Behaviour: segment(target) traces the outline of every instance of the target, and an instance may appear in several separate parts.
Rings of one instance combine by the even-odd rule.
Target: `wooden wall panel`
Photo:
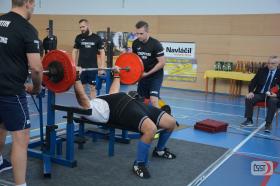
[[[236,16],[232,16],[231,23],[231,34],[234,35],[245,35],[254,36],[263,35],[263,25],[260,23],[264,22],[264,16],[262,15],[244,15],[238,16],[234,15]]]
[[[200,15],[186,16],[97,16],[57,15],[34,15],[31,20],[40,33],[40,38],[45,37],[45,28],[47,27],[49,18],[54,20],[54,32],[58,37],[58,44],[59,48],[71,52],[75,36],[79,33],[78,21],[82,18],[86,18],[90,21],[93,32],[104,30],[109,26],[112,31],[134,31],[134,25],[139,20],[146,20],[150,25],[150,31],[152,36],[162,41],[196,42],[196,53],[198,68],[196,82],[179,82],[169,81],[164,82],[165,86],[198,90],[204,90],[205,86],[205,80],[203,77],[205,70],[212,69],[215,61],[231,61],[236,62],[237,60],[258,62],[267,60],[268,56],[273,55],[280,55],[280,24],[278,24],[280,18],[280,14],[273,14],[271,15],[216,15],[204,16]],[[216,88],[217,92],[222,92],[227,93],[229,88],[229,84],[227,80],[217,80],[218,84]],[[241,92],[245,95],[247,88],[245,84]],[[209,90],[212,85],[212,81],[210,79],[209,86]]]
[[[276,20],[279,20],[280,16],[278,14],[276,15],[264,15],[264,22],[260,24],[264,24],[263,25],[264,30],[263,28],[264,35],[276,36],[278,35],[279,37],[280,29],[280,24],[277,23],[280,22]]]
[[[197,34],[195,35],[204,34],[210,35],[213,34],[222,34],[229,33],[230,31],[230,17],[228,16],[160,16],[159,20],[160,20],[159,34],[160,33],[164,33],[164,34],[168,33],[183,34]]]
[[[276,46],[279,45],[280,39],[280,35],[278,36],[235,36],[231,37],[230,44],[231,45],[230,50],[230,54],[235,55],[240,55],[259,56],[280,55],[280,47]]]

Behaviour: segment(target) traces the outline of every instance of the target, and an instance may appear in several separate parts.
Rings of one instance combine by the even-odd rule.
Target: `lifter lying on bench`
[[[148,157],[150,146],[158,127],[166,130],[161,133],[157,145],[153,151],[153,156],[156,157],[168,159],[174,159],[176,156],[168,150],[165,146],[176,125],[176,121],[172,116],[161,110],[152,106],[148,106],[136,100],[125,93],[120,93],[119,67],[116,67],[112,84],[110,90],[109,95],[100,96],[97,98],[90,100],[78,78],[74,85],[75,95],[80,106],[85,109],[92,109],[92,116],[84,116],[84,117],[94,122],[109,123],[113,123],[114,125],[118,125],[132,131],[140,131],[141,136],[137,146],[137,152],[136,159],[133,165],[133,172],[138,176],[142,178],[149,178],[150,175],[147,169]]]

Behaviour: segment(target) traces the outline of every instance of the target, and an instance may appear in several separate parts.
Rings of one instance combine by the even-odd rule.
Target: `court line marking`
[[[163,97],[171,99],[180,100],[186,100],[194,102],[194,101],[198,102],[211,103],[213,104],[224,105],[238,107],[244,108],[246,106],[242,105],[238,104],[239,105],[235,104],[228,104],[222,103],[211,101],[197,99],[187,98],[181,98],[169,96],[163,96]],[[70,90],[71,91],[63,92],[66,94],[75,94],[74,92]],[[197,97],[195,96],[187,96],[190,97]],[[29,98],[31,98],[31,96],[26,96]]]
[[[213,173],[222,165],[235,153],[250,139],[260,130],[265,126],[266,122],[263,122],[262,124],[244,139],[237,145],[232,149],[229,149],[219,158],[208,167],[200,174],[190,183],[189,182],[188,186],[198,186],[201,184]]]
[[[231,114],[218,112],[205,110],[200,109],[196,109],[185,107],[176,106],[172,106],[172,108],[182,109],[183,110],[187,110],[198,111],[203,112],[216,114],[220,114],[228,116],[235,116],[244,118],[244,116],[242,115]]]
[[[210,113],[214,115],[215,114],[223,115],[228,116],[233,116],[240,117],[244,118],[244,117],[243,115],[239,115],[226,113],[211,111],[200,109],[196,109],[185,107],[176,106],[172,106],[172,108],[175,108],[185,110],[199,111],[201,112]],[[264,119],[264,118],[259,117],[259,119],[265,120]],[[254,117],[252,118],[256,119],[256,117]]]
[[[242,105],[237,104],[239,105],[229,104],[222,103],[211,101],[203,100],[188,98],[181,98],[169,96],[162,96],[162,98],[165,98],[177,100],[185,100],[193,102],[199,102],[208,103],[222,105],[231,106],[245,108],[245,107],[246,106]],[[71,94],[75,94],[74,92],[70,91],[65,93]]]
[[[183,100],[188,100],[192,101],[208,103],[222,105],[237,107],[243,108],[245,107],[241,105],[227,104],[220,103],[207,101],[203,100],[195,100],[191,99],[181,98],[165,96],[163,96],[170,99]],[[177,108],[181,109],[197,111],[211,113],[216,114],[220,114],[228,116],[235,116],[244,118],[243,114],[242,116],[240,115],[230,114],[218,112],[209,111],[205,110],[197,109],[193,109],[184,107],[176,106],[172,105],[172,108]],[[74,92],[70,91],[64,93],[68,94],[75,94]],[[263,118],[258,117],[261,119]]]
[[[38,116],[40,114],[38,113],[33,113],[29,115],[31,116],[30,117],[34,116]],[[43,112],[43,115],[46,115],[47,113],[48,112]]]
[[[247,152],[243,151],[239,151],[235,154],[245,155],[251,157],[256,157],[254,156],[261,157],[272,159],[277,159],[280,163],[280,157],[267,155],[258,153]]]
[[[14,186],[14,183],[12,182],[1,179],[0,180],[0,186]]]
[[[260,138],[270,140],[280,141],[280,138],[274,135],[270,134],[264,134],[260,132],[256,134],[257,135],[253,137],[258,138]],[[251,131],[249,130],[243,129],[245,128],[240,128],[230,125],[229,127],[236,130],[241,131],[245,133],[251,133]],[[253,127],[250,129],[254,129],[258,127]],[[239,134],[241,134],[240,132]]]
[[[219,105],[223,105],[236,107],[245,108],[245,106],[243,105],[238,105],[227,103],[229,104],[225,103],[221,103],[212,101],[202,100],[197,99],[185,98],[181,98],[169,96],[162,96],[162,98],[165,98],[177,100],[181,100],[194,102],[198,102],[209,103]]]
[[[239,105],[229,104],[222,103],[211,101],[203,100],[188,98],[181,98],[169,96],[162,96],[162,98],[165,98],[177,100],[185,100],[195,102],[199,102],[208,103],[222,105],[231,106],[245,108],[245,107],[246,106],[242,105],[237,104]],[[64,93],[72,94],[76,94],[74,92],[70,91]]]
[[[30,130],[30,138],[31,138],[35,137],[40,135],[40,126],[39,128],[35,128]],[[67,121],[65,121],[55,124],[58,125],[58,129],[55,130],[64,129],[65,129],[67,124]],[[12,142],[12,135],[10,134],[6,136],[6,140],[5,144],[8,144]],[[30,139],[31,142],[32,139]],[[45,133],[45,130],[44,131]]]

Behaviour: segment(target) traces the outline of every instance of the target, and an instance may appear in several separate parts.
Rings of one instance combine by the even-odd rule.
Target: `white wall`
[[[79,0],[81,1],[73,0],[36,0],[36,4],[35,14],[54,14],[73,15],[77,14],[84,15],[219,15],[242,14],[271,14],[280,13],[280,0]],[[0,13],[6,13],[10,8],[11,0],[0,0]]]

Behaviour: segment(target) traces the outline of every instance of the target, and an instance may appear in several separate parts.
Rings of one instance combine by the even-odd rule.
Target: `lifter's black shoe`
[[[272,128],[271,123],[269,123],[267,122],[265,126],[265,130],[263,130],[267,133],[271,133]]]
[[[170,152],[168,148],[165,148],[161,151],[159,151],[155,148],[153,151],[153,157],[158,157],[168,159],[175,159],[176,157],[176,155]]]
[[[150,178],[150,174],[147,168],[148,167],[146,167],[144,162],[138,162],[140,163],[135,163],[133,166],[133,171],[138,177],[143,178],[145,179]]]
[[[241,127],[253,127],[253,121],[251,119],[247,119],[239,125],[243,126]]]

